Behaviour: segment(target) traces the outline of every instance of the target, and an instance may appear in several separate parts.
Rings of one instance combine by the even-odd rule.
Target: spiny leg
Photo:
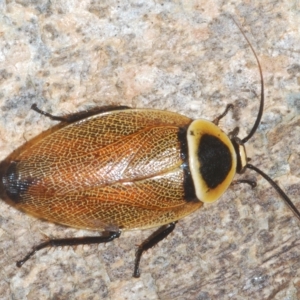
[[[22,260],[17,261],[16,266],[20,267],[39,250],[49,247],[70,246],[89,244],[96,244],[109,242],[120,236],[121,232],[122,231],[117,231],[119,232],[103,232],[104,235],[100,236],[91,236],[72,238],[55,239],[51,239],[38,245],[34,247],[33,247],[32,251],[27,254]]]
[[[220,120],[224,117],[226,116],[230,109],[231,110],[232,110],[234,106],[233,104],[228,104],[226,107],[224,112],[219,116],[214,119],[213,122],[216,125],[218,125]]]
[[[231,132],[230,131],[228,135],[230,139],[236,138],[239,132],[239,127],[235,127]]]
[[[256,181],[249,179],[250,180],[246,179],[242,179],[240,180],[236,180],[232,181],[231,185],[234,185],[244,183],[248,184],[253,188],[255,188],[257,185]]]
[[[38,108],[36,104],[31,105],[31,109],[51,119],[56,121],[67,122],[74,122],[97,114],[106,112],[110,111],[119,110],[129,109],[131,107],[125,106],[117,106],[113,105],[107,106],[96,107],[86,110],[78,112],[68,114],[60,116],[56,116],[46,112]]]
[[[133,277],[137,278],[140,277],[139,265],[140,263],[141,257],[144,251],[146,251],[154,246],[169,235],[174,229],[177,222],[178,221],[176,221],[161,227],[153,233],[139,246],[137,251],[136,252],[135,264],[134,269]]]

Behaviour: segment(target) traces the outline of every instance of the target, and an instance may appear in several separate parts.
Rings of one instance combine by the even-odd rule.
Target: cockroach
[[[261,84],[260,104],[256,120],[249,134],[242,139],[238,138],[238,127],[227,135],[218,126],[219,122],[234,105],[228,105],[223,113],[212,122],[202,119],[195,120],[174,112],[150,109],[133,109],[126,106],[106,106],[63,116],[55,116],[39,109],[36,104],[32,104],[32,109],[45,116],[60,122],[57,126],[39,135],[9,155],[0,165],[0,197],[13,206],[34,216],[53,222],[73,227],[102,231],[102,236],[89,236],[78,238],[51,239],[36,246],[21,260],[16,263],[19,268],[39,250],[46,247],[110,242],[120,236],[123,230],[160,227],[137,248],[133,276],[140,277],[139,264],[143,252],[152,247],[165,238],[174,230],[177,221],[197,210],[205,203],[210,203],[218,199],[233,182],[245,182],[255,186],[254,182],[247,180],[232,181],[236,173],[242,173],[247,169],[252,169],[265,178],[300,220],[300,213],[289,198],[273,180],[258,168],[249,163],[244,145],[255,133],[261,121],[264,105],[264,85],[262,69],[258,58],[251,44],[242,30],[240,29],[252,51],[258,66]]]

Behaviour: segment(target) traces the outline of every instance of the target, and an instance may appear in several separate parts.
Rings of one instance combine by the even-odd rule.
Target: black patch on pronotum
[[[188,126],[183,128],[179,128],[178,135],[178,140],[180,144],[181,152],[181,157],[183,161],[182,167],[184,174],[184,180],[183,184],[184,192],[184,196],[185,200],[189,202],[194,201],[199,201],[196,196],[194,184],[190,171],[189,165],[188,162],[188,153],[187,134],[187,130]]]
[[[230,170],[232,165],[232,157],[229,149],[221,140],[214,136],[206,134],[204,134],[200,140],[198,151],[198,155],[200,162],[200,171],[201,175],[206,183],[209,189],[214,189],[215,188],[224,181]]]

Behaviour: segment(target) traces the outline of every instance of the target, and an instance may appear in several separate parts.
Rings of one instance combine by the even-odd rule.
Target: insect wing
[[[30,147],[23,150],[10,164],[8,178],[10,178],[9,189],[15,191],[13,197],[15,202],[20,209],[53,222],[64,224],[74,227],[112,230],[120,228],[146,228],[168,223],[184,216],[199,207],[199,203],[186,203],[183,187],[184,175],[181,167],[182,163],[181,148],[178,139],[178,130],[191,122],[189,118],[174,113],[152,110],[123,110],[110,112],[95,116],[73,123],[54,132]]]

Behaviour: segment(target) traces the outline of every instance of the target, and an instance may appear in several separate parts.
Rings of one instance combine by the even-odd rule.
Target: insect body
[[[137,251],[134,272],[135,277],[139,277],[139,263],[142,253],[156,244],[170,233],[178,220],[198,209],[206,202],[213,202],[223,194],[232,182],[236,172],[241,173],[247,168],[254,169],[266,178],[299,217],[299,213],[285,194],[267,175],[248,163],[243,145],[256,131],[262,115],[264,99],[262,71],[259,65],[262,84],[261,103],[257,119],[249,135],[242,140],[236,137],[238,130],[234,130],[228,137],[217,125],[219,121],[232,106],[228,106],[223,114],[212,122],[203,119],[195,120],[173,112],[148,109],[130,109],[126,107],[103,107],[63,117],[53,116],[40,110],[34,104],[32,109],[61,122],[56,128],[42,134],[17,150],[4,160],[0,166],[0,196],[17,208],[49,221],[74,227],[104,231],[101,237],[91,237],[49,240],[37,246],[22,260],[17,263],[19,267],[38,250],[50,246],[71,245],[108,242],[120,236],[122,230],[162,226],[140,245]]]

